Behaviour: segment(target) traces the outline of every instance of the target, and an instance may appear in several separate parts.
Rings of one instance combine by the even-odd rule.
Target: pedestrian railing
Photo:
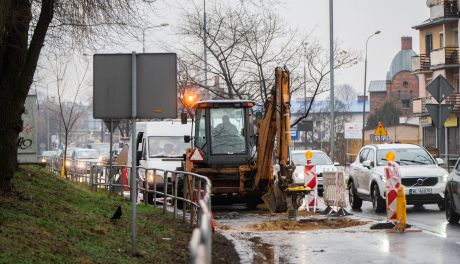
[[[181,171],[172,171],[155,168],[149,168],[139,167],[137,173],[138,201],[142,198],[145,204],[152,204],[156,207],[161,207],[163,212],[172,211],[174,220],[181,217],[183,222],[189,224],[190,228],[194,228],[191,240],[189,244],[191,263],[211,263],[212,238],[211,213],[211,182],[207,177],[193,173]],[[67,172],[67,178],[72,181],[88,184],[93,191],[104,189],[110,192],[118,193],[125,197],[129,197],[130,186],[131,166],[121,165],[102,165],[95,163],[82,163],[75,166],[68,163]],[[55,158],[46,162],[48,170],[60,175],[63,163],[63,159]]]

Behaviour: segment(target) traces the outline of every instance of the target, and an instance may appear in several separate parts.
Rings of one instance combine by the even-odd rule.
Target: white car
[[[336,172],[338,163],[333,163],[326,153],[322,151],[318,150],[310,150],[312,153],[312,164],[315,165],[315,171],[317,175],[318,187],[318,193],[321,195],[323,191],[322,174],[325,171],[329,171]],[[291,153],[291,160],[295,163],[296,168],[293,174],[293,179],[295,184],[303,185],[305,184],[304,173],[305,165],[307,164],[307,160],[305,155],[308,150],[292,150]]]
[[[349,200],[353,209],[361,209],[363,199],[372,202],[374,211],[383,213],[386,209],[385,194],[385,181],[384,170],[387,165],[386,154],[390,151],[394,152],[396,157],[395,161],[400,165],[401,182],[405,187],[407,205],[437,204],[441,210],[444,208],[444,193],[448,172],[439,166],[443,163],[442,159],[435,159],[422,147],[412,144],[381,144],[377,145],[366,145],[360,151],[355,161],[346,168],[346,172],[349,177],[348,183],[349,193]]]

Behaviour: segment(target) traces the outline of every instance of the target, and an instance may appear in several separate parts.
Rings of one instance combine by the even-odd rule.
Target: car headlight
[[[71,166],[71,161],[67,160],[65,163],[65,164],[67,167]]]
[[[97,162],[96,165],[101,166],[102,164],[102,162]]]
[[[149,170],[147,174],[147,181],[150,182],[154,182],[154,174],[152,170]]]
[[[85,168],[85,163],[83,162],[79,162],[78,164],[78,168],[82,169]]]
[[[447,181],[449,174],[446,174],[442,176],[442,182],[447,182]]]
[[[48,161],[44,158],[42,158],[41,161],[42,163],[46,163]]]

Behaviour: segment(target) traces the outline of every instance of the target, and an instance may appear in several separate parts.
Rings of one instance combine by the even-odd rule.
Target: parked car
[[[333,163],[331,159],[329,158],[327,154],[322,151],[318,150],[310,150],[312,153],[312,162],[315,166],[315,170],[317,175],[318,187],[318,192],[321,196],[323,192],[323,188],[322,173],[325,171],[331,171],[336,172],[337,170],[336,166],[340,164],[336,163]],[[293,175],[293,179],[295,184],[303,185],[305,184],[304,179],[304,170],[306,163],[307,165],[307,160],[305,155],[308,150],[292,150],[291,153],[291,159],[294,163],[296,167]]]
[[[445,194],[445,202],[446,218],[448,222],[453,224],[459,222],[460,218],[460,158],[456,163],[454,169],[450,174],[448,178],[446,183]]]
[[[42,163],[46,163],[51,159],[57,156],[57,151],[43,151],[41,155],[40,154],[40,158],[39,162]]]
[[[382,212],[386,210],[385,193],[385,181],[384,170],[387,165],[386,154],[390,151],[394,152],[396,157],[395,162],[400,165],[401,181],[405,188],[407,205],[438,204],[440,210],[444,209],[444,191],[448,175],[447,171],[439,166],[443,164],[442,159],[434,159],[425,148],[412,144],[381,144],[379,145],[366,145],[360,151],[355,161],[346,168],[346,172],[349,176],[348,184],[349,190],[349,200],[353,209],[361,209],[363,199],[372,202],[374,211],[378,212]]]

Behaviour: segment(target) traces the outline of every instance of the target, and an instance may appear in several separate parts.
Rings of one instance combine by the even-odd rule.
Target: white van
[[[190,148],[190,143],[184,143],[184,136],[190,136],[192,131],[192,126],[191,122],[187,122],[187,124],[182,124],[180,120],[170,120],[168,121],[138,122],[136,124],[136,129],[139,143],[137,147],[137,150],[139,154],[139,168],[155,168],[172,171],[181,168],[184,154],[185,154],[187,148]],[[163,172],[158,171],[156,174],[155,180],[157,184],[157,188],[161,189],[164,183]],[[154,176],[153,171],[149,171],[147,177],[150,189],[153,189]],[[144,170],[140,169],[139,173],[142,178],[145,179]]]

